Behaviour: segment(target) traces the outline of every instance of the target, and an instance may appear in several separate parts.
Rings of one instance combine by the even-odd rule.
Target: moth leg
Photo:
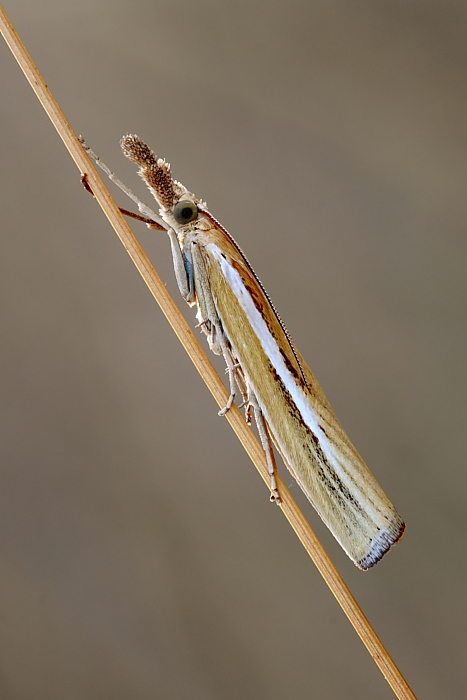
[[[270,479],[270,487],[271,493],[270,498],[271,502],[281,503],[281,498],[277,488],[276,477],[277,467],[273,451],[273,447],[264,416],[254,393],[250,387],[249,401],[254,409],[255,420],[263,449],[266,457],[267,466]]]
[[[230,349],[227,345],[223,332],[221,329],[219,336],[223,356],[227,366],[227,371],[229,379],[229,386],[230,394],[226,405],[218,413],[219,416],[224,416],[231,407],[234,401],[236,393],[236,378],[234,366]]]
[[[229,380],[230,395],[224,408],[219,413],[220,417],[225,415],[232,405],[236,394],[236,383],[235,374],[238,369],[232,354],[230,345],[225,335],[215,304],[212,294],[202,255],[196,242],[192,241],[189,247],[185,252],[185,260],[191,268],[193,283],[193,295],[196,299],[198,310],[197,317],[200,325],[208,337],[208,343],[211,351],[218,355],[222,354],[226,363]]]
[[[239,405],[239,408],[245,408],[245,420],[248,425],[251,425],[251,414],[253,407],[249,400],[249,391],[248,384],[242,369],[240,363],[236,362],[234,366],[235,376],[236,383],[242,397],[242,404]]]
[[[193,267],[190,254],[183,255],[177,236],[174,230],[170,228],[166,231],[170,240],[175,276],[180,293],[187,303],[191,304],[195,301],[193,271]]]

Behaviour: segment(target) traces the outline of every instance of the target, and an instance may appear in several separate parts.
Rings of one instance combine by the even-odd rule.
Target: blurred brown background
[[[129,185],[148,198],[132,167],[120,154],[118,142],[123,133],[137,133],[172,164],[174,175],[201,197],[243,247],[357,447],[407,521],[405,539],[375,569],[365,574],[355,569],[306,503],[304,508],[348,584],[420,699],[465,698],[466,474],[466,354],[467,10],[462,2],[226,1],[5,2],[9,15],[73,126]],[[260,481],[97,206],[80,186],[78,173],[5,45],[1,43],[2,205],[0,551],[0,695],[2,700],[127,699],[388,699],[394,697]],[[167,237],[135,224],[139,238],[178,300]]]

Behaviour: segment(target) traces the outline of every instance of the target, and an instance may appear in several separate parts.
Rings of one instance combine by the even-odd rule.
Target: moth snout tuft
[[[170,166],[164,159],[158,158],[154,152],[136,135],[127,135],[122,138],[120,143],[123,152],[125,156],[140,167],[139,174],[145,181],[152,193],[163,208],[168,209],[172,207],[175,199],[174,182],[172,178]]]
[[[138,165],[143,166],[149,163],[157,160],[157,158],[148,146],[136,135],[127,135],[121,138],[120,145],[125,156]]]

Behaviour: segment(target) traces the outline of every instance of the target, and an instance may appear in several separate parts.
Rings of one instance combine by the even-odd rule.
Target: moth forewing
[[[230,380],[230,398],[224,413],[232,403],[237,384],[243,397],[254,409],[259,430],[266,420],[272,439],[290,471],[327,526],[356,565],[363,569],[372,567],[404,533],[404,523],[344,432],[314,376],[297,351],[259,280],[235,241],[210,213],[205,205],[170,176],[170,166],[156,156],[134,135],[121,140],[124,154],[140,166],[139,172],[160,204],[160,213],[169,230],[178,285],[186,301],[197,304],[199,325],[207,335],[211,350],[224,355]],[[281,501],[275,486],[272,451],[267,443],[268,431],[264,429],[261,435],[271,477],[271,489],[274,500]]]
[[[402,534],[403,522],[341,427],[316,379],[292,344],[265,293],[240,250],[232,245],[230,237],[220,242],[223,231],[211,231],[209,236],[201,235],[198,240],[204,252],[212,292],[224,331],[253,390],[260,408],[266,419],[273,439],[287,466],[325,523],[353,561],[363,569],[370,568]]]

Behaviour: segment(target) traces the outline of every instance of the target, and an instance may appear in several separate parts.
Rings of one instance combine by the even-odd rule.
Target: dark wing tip
[[[367,570],[374,566],[390,549],[394,545],[402,538],[405,530],[405,524],[397,512],[389,526],[385,530],[381,532],[379,538],[372,541],[369,552],[363,558],[356,562],[357,566],[363,570]]]

